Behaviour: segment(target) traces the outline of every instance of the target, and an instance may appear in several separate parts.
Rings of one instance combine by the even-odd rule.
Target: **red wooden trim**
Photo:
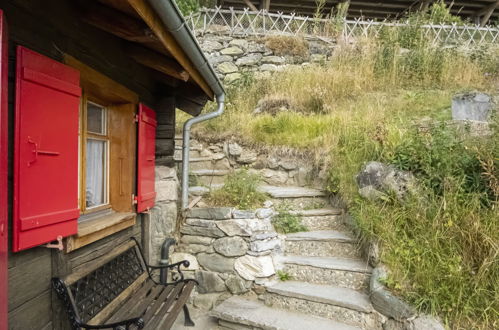
[[[72,95],[79,97],[81,96],[81,88],[72,84],[66,82],[43,73],[34,71],[28,68],[23,68],[22,72],[23,72],[22,76],[24,80],[33,82],[38,84],[44,86]]]
[[[139,112],[137,154],[137,212],[143,212],[153,207],[154,207],[156,195],[155,188],[155,139],[157,123],[156,114],[154,111],[143,104],[139,104]]]
[[[78,218],[80,214],[80,210],[76,207],[75,209],[65,210],[45,214],[42,216],[33,216],[24,218],[20,217],[21,223],[21,231],[25,231],[31,229],[44,226],[61,222],[68,220],[66,219]]]
[[[141,118],[142,121],[151,125],[155,127],[157,127],[157,122],[155,118],[153,117],[152,117],[146,113],[142,113]]]
[[[7,330],[8,326],[8,308],[7,306],[8,298],[8,218],[8,145],[8,41],[7,26],[3,12],[0,8],[0,330]]]

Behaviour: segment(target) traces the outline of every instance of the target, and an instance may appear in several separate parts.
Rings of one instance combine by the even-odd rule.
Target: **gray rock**
[[[264,64],[271,64],[280,65],[285,64],[285,58],[280,56],[266,56],[262,58],[261,63]]]
[[[195,272],[195,277],[199,284],[197,288],[199,293],[222,292],[226,290],[226,287],[223,280],[219,277],[217,273],[206,271],[200,270]]]
[[[390,192],[394,192],[399,199],[403,199],[408,192],[415,193],[415,177],[409,172],[401,171],[395,168],[394,166],[372,161],[366,164],[356,178],[359,189],[359,194],[366,199],[375,200]]]
[[[190,210],[187,214],[188,218],[192,218],[209,219],[218,220],[230,219],[232,216],[233,208],[225,207],[217,207],[213,208],[194,208]]]
[[[180,240],[180,242],[188,244],[196,244],[209,245],[213,242],[213,238],[210,237],[200,236],[183,235]]]
[[[296,169],[299,166],[292,160],[281,160],[279,163],[280,166],[284,169],[289,171],[292,170]]]
[[[274,275],[275,271],[271,256],[255,257],[247,255],[236,259],[234,266],[238,274],[243,278],[247,280],[254,280],[258,277],[268,277]]]
[[[280,248],[280,240],[278,239],[273,239],[269,240],[262,240],[252,241],[250,244],[250,250],[254,252],[262,252],[277,249],[275,248]]]
[[[397,321],[392,319],[388,319],[383,325],[383,330],[407,330],[406,324],[403,322]]]
[[[262,58],[262,55],[259,53],[253,53],[246,56],[242,57],[236,60],[236,65],[239,66],[254,66],[258,64]]]
[[[489,122],[492,112],[492,100],[490,96],[486,94],[477,92],[467,93],[455,95],[452,100],[452,116],[453,120],[465,120],[485,122]]]
[[[221,55],[217,56],[213,55],[214,56],[208,56],[207,58],[210,63],[214,66],[216,66],[220,63],[228,62],[232,62],[233,58],[231,56],[225,55]]]
[[[378,267],[373,270],[370,282],[370,298],[374,308],[379,312],[389,317],[399,321],[404,321],[414,316],[416,312],[414,308],[393,294],[379,281],[387,278],[387,271],[382,267]]]
[[[237,275],[230,275],[226,281],[225,282],[226,285],[229,290],[232,294],[239,294],[247,292],[251,286],[252,282],[251,281],[247,281],[243,279]]]
[[[288,177],[287,173],[281,172],[283,171],[279,171],[268,169],[263,169],[261,172],[263,179],[267,184],[272,185],[282,185],[287,181]]]
[[[224,63],[220,63],[217,67],[218,71],[223,74],[228,74],[233,73],[238,71],[238,68],[234,63],[230,62],[222,62]]]
[[[194,244],[180,244],[174,249],[179,252],[184,252],[192,254],[196,254],[202,252],[211,253],[215,252],[214,251],[213,247],[208,245]]]
[[[313,63],[321,63],[325,62],[326,58],[326,56],[322,54],[314,54],[310,56],[310,61]]]
[[[246,253],[248,249],[248,245],[245,240],[237,236],[231,237],[226,237],[218,239],[214,242],[213,246],[216,252],[228,257],[242,256]]]
[[[273,209],[269,208],[261,208],[256,210],[256,215],[259,219],[263,219],[271,217],[274,213]]]
[[[155,179],[158,180],[165,180],[172,179],[176,181],[177,179],[177,173],[176,168],[169,167],[165,166],[157,166],[159,165],[155,166]]]
[[[210,228],[215,228],[216,226],[214,220],[201,219],[193,218],[187,218],[186,220],[186,224],[193,226],[196,226]]]
[[[277,233],[275,232],[265,232],[261,233],[257,233],[253,235],[250,237],[250,241],[263,240],[264,240],[277,237]]]
[[[233,213],[233,218],[236,219],[248,219],[255,218],[256,216],[254,211],[244,210],[234,210]]]
[[[259,70],[262,71],[277,71],[280,69],[274,64],[264,64],[260,66]]]
[[[222,49],[223,47],[223,46],[220,42],[211,40],[205,40],[201,45],[201,47],[205,53],[211,53]]]
[[[257,154],[255,152],[251,151],[243,151],[239,157],[237,158],[237,162],[243,164],[250,164],[256,162],[257,158]]]
[[[427,315],[421,315],[414,319],[411,323],[408,330],[445,330],[445,328],[442,323],[442,322],[435,318],[431,316]]]
[[[246,50],[248,47],[248,41],[244,39],[234,39],[228,43],[230,44],[228,45],[238,47],[244,50]]]
[[[212,309],[215,305],[216,301],[217,301],[221,294],[222,293],[210,293],[206,294],[198,294],[198,295],[194,297],[193,302],[194,307],[204,311],[208,311]]]
[[[248,53],[264,53],[266,52],[266,48],[264,44],[256,43],[249,43],[249,44],[247,49]]]
[[[199,253],[197,257],[199,264],[204,268],[208,270],[223,273],[234,273],[234,266],[235,258],[228,258],[215,253],[210,254],[204,253]]]
[[[240,73],[230,73],[225,76],[224,81],[227,84],[231,84],[236,82],[240,80],[242,76]]]
[[[232,220],[218,221],[217,224],[218,228],[222,231],[228,236],[250,236],[257,232],[268,231],[273,231],[270,219],[236,219]]]
[[[240,56],[244,54],[244,52],[241,48],[237,47],[233,46],[235,47],[230,47],[223,49],[222,49],[220,53],[223,55],[236,56]]]
[[[225,236],[224,232],[222,232],[219,228],[215,227],[216,228],[201,227],[195,226],[185,225],[181,227],[180,231],[182,234],[193,235],[201,236],[201,235],[209,237],[221,237]]]
[[[178,200],[178,182],[175,180],[163,180],[159,181],[155,181],[156,198],[156,202],[167,201],[174,201]]]
[[[241,155],[241,154],[243,150],[242,148],[239,144],[235,143],[229,143],[228,146],[228,154],[231,156],[237,156]]]

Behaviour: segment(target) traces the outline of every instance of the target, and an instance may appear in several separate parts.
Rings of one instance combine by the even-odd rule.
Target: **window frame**
[[[79,182],[79,197],[81,214],[85,215],[104,210],[112,209],[112,205],[110,199],[110,191],[112,187],[110,185],[110,150],[111,146],[109,130],[109,108],[99,99],[84,92],[82,95],[80,117],[80,152],[79,171],[80,175]],[[86,155],[87,157],[86,148],[87,142],[89,138],[106,142],[106,151],[105,156],[106,160],[105,179],[105,203],[97,206],[91,207],[86,207]],[[88,102],[103,108],[106,112],[105,119],[105,134],[100,134],[87,131],[87,111]]]

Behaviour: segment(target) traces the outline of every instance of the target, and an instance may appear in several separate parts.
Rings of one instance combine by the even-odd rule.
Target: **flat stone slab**
[[[323,191],[311,188],[301,187],[286,187],[268,186],[264,185],[264,186],[257,187],[259,191],[269,194],[272,198],[288,198],[311,197],[321,197],[326,195]]]
[[[229,170],[203,169],[201,170],[194,170],[190,171],[189,175],[200,176],[222,176],[227,175],[231,172]]]
[[[211,161],[214,159],[211,157],[190,157],[189,160],[189,162],[206,162]],[[176,157],[173,159],[177,162],[182,162],[182,157]]]
[[[354,243],[357,241],[347,234],[342,232],[331,230],[326,230],[322,231],[301,232],[289,234],[286,235],[286,240],[289,241],[330,241],[350,243]]]
[[[294,210],[289,212],[290,214],[302,216],[306,217],[313,216],[322,216],[339,215],[343,214],[343,210],[338,208],[320,208],[322,209],[301,210]]]
[[[359,328],[347,325],[323,318],[316,317],[299,313],[271,308],[258,301],[248,300],[235,296],[228,299],[218,306],[212,311],[211,315],[217,318],[230,322],[242,324],[267,330],[301,330],[305,329],[322,330],[359,330]]]
[[[267,288],[267,292],[275,293],[284,296],[290,297],[347,308],[365,313],[369,313],[373,312],[373,308],[367,295],[352,289],[336,287],[327,285],[313,284],[304,282],[292,281],[286,281],[284,282],[279,282]]]
[[[305,266],[309,266],[319,268],[330,269],[354,272],[365,273],[371,273],[372,269],[366,262],[358,259],[352,259],[332,257],[321,257],[299,256],[280,256],[280,261],[286,264],[292,264]]]

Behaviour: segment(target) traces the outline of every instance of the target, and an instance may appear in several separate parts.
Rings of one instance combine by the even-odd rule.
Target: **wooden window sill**
[[[136,213],[113,213],[100,217],[83,221],[78,224],[78,232],[77,234],[66,239],[65,250],[66,253],[70,252],[108,236],[132,226],[136,223]]]

